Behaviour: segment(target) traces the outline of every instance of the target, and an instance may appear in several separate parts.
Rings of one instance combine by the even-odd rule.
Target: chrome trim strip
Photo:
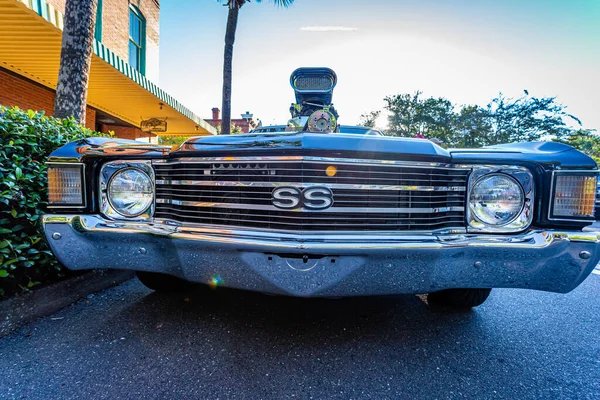
[[[388,217],[384,215],[372,216],[368,214],[359,214],[362,216],[344,216],[344,221],[358,225],[367,221],[375,221],[370,226],[381,225],[389,226],[389,224],[382,224],[379,222],[390,222],[401,223],[412,220],[422,220],[427,221],[416,223],[419,225],[432,225],[448,223],[458,219],[462,221],[464,219],[462,215],[442,215],[431,217],[420,218],[416,216],[410,217]],[[192,223],[203,224],[203,222],[184,222],[175,220],[170,216],[185,217],[195,219],[214,219],[213,214],[223,214],[222,210],[217,211],[207,210],[195,210],[189,211],[180,209],[175,206],[166,204],[157,212],[161,214],[168,214],[168,217],[155,217],[166,220],[168,219],[176,223]],[[293,213],[290,215],[277,215],[277,221],[272,221],[273,224],[297,224],[298,221],[306,219],[303,215],[298,215],[298,213]],[[247,217],[256,217],[261,215],[248,213],[251,210],[240,210],[242,213],[230,214],[219,219],[224,220],[240,220]],[[320,214],[320,215],[311,214],[311,221],[306,223],[307,225],[314,224],[318,224],[323,221],[333,220],[334,216]],[[192,216],[185,213],[194,213]],[[233,226],[225,224],[218,225]]]
[[[392,185],[371,185],[349,184],[312,183],[273,182],[248,182],[226,181],[206,181],[184,180],[156,180],[157,185],[201,186],[228,187],[266,187],[273,188],[281,186],[303,187],[322,186],[332,189],[348,189],[371,190],[385,190],[408,191],[457,191],[461,192],[466,190],[466,187],[452,187],[420,186]]]
[[[405,247],[409,242],[413,248],[427,248],[435,242],[437,247],[473,246],[528,247],[545,247],[554,240],[562,241],[600,243],[600,232],[592,231],[573,231],[533,230],[513,235],[473,234],[433,235],[430,230],[424,235],[409,232],[402,234],[387,232],[380,233],[359,231],[329,233],[324,236],[315,232],[287,234],[262,230],[237,229],[233,227],[202,226],[200,227],[187,224],[164,222],[157,219],[155,224],[136,221],[113,221],[107,220],[98,215],[68,215],[46,214],[41,217],[44,227],[49,224],[74,224],[86,231],[113,231],[123,234],[142,233],[160,236],[167,236],[179,233],[189,234],[188,239],[201,241],[213,237],[222,237],[232,243],[238,243],[245,239],[254,239],[267,240],[269,246],[278,245],[300,249],[307,249],[302,245],[311,243],[317,246],[338,243],[359,244],[364,248],[377,249],[378,245],[372,245],[373,242],[379,242],[384,245]]]
[[[299,162],[303,161],[315,163],[357,164],[374,165],[411,167],[416,168],[440,168],[458,170],[462,169],[467,170],[471,169],[472,165],[461,165],[444,163],[422,162],[387,160],[363,159],[302,156],[267,156],[263,157],[189,157],[179,158],[175,160],[153,160],[153,163],[162,165],[212,163],[216,162],[225,163],[265,162]]]
[[[155,203],[162,204],[169,204],[196,207],[213,207],[229,209],[241,209],[264,210],[282,212],[282,211],[299,212],[320,212],[343,213],[423,213],[431,213],[455,211],[464,211],[464,207],[419,208],[389,208],[355,207],[332,207],[322,210],[309,209],[300,207],[296,208],[283,210],[271,205],[229,203],[209,202],[183,201],[178,200],[157,198]]]
[[[554,202],[555,192],[554,194],[556,175],[559,174],[596,174],[597,180],[600,172],[599,170],[553,170],[552,172],[550,192],[550,200],[548,206],[548,221],[560,221],[583,222],[588,223],[595,220],[595,208],[593,214],[587,219],[576,219],[562,218],[552,217],[552,211]],[[598,185],[598,181],[597,181],[596,188],[596,197],[597,195]],[[594,205],[598,204],[597,197]]]
[[[50,209],[83,209],[87,207],[87,198],[86,181],[86,177],[85,173],[86,165],[83,163],[73,162],[75,163],[67,162],[46,162],[47,167],[50,168],[50,166],[59,165],[64,165],[73,166],[75,165],[80,167],[81,178],[82,190],[82,205],[51,205],[49,202],[47,207]]]
[[[464,226],[457,226],[455,227],[447,227],[428,230],[398,230],[394,231],[386,230],[369,230],[367,239],[376,237],[403,238],[414,235],[424,235],[428,236],[454,234],[466,234],[466,230]],[[333,236],[344,237],[348,235],[356,235],[365,238],[365,231],[347,230],[311,230],[303,231],[296,229],[258,228],[254,228],[254,234],[263,233],[265,234],[274,233],[298,236],[298,232],[307,232],[302,234],[302,237],[314,238],[316,240],[324,235],[329,237]],[[195,231],[210,232],[236,231],[243,232],[248,232],[248,227],[241,225],[227,225],[180,222],[164,218],[154,218],[154,223],[169,226],[175,226],[184,229]]]

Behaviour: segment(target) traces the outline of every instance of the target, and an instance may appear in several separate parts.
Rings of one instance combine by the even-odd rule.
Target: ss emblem
[[[333,205],[333,193],[329,188],[316,186],[307,188],[303,190],[295,187],[289,187],[285,186],[276,188],[273,192],[272,204],[276,207],[283,209],[293,209],[299,207],[303,207],[312,210],[320,210],[328,208]]]

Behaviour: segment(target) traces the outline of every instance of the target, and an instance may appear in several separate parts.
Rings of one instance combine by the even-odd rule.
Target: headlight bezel
[[[125,160],[118,160],[105,163],[100,170],[99,189],[99,202],[100,212],[106,217],[117,220],[140,221],[146,221],[151,220],[155,212],[156,196],[155,176],[151,161],[137,160],[133,161]],[[109,185],[118,172],[121,172],[128,169],[134,169],[146,175],[149,179],[152,189],[152,200],[148,208],[144,211],[134,216],[127,216],[118,211],[113,205],[109,195]]]
[[[526,199],[523,187],[515,178],[507,174],[501,173],[492,173],[481,176],[478,180],[473,183],[468,201],[469,210],[474,219],[488,226],[501,227],[508,225],[520,216],[526,203]],[[474,210],[472,198],[478,185],[482,184],[484,181],[495,177],[499,177],[508,181],[515,185],[520,194],[521,202],[518,210],[513,217],[502,223],[494,224],[487,222]]]
[[[125,218],[135,218],[147,211],[154,201],[154,186],[149,175],[138,168],[133,167],[121,168],[113,174],[107,184],[107,199],[113,209]],[[127,213],[120,209],[115,202],[115,194],[113,193],[115,189],[113,186],[117,178],[129,171],[134,172],[144,179],[148,181],[143,184],[150,186],[151,199],[146,199],[144,204],[142,202],[142,207],[140,212],[132,213]]]
[[[528,168],[520,166],[500,166],[482,165],[480,166],[474,166],[473,171],[469,177],[467,194],[466,199],[466,207],[467,231],[470,233],[516,233],[524,231],[530,227],[534,217],[535,187],[535,182],[532,174]],[[471,210],[471,198],[473,190],[476,184],[489,177],[495,175],[500,175],[505,176],[514,181],[519,185],[523,196],[523,202],[520,212],[507,223],[499,225],[494,225],[488,224],[476,217]]]

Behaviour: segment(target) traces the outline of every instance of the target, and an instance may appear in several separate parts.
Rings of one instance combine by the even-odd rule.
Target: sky
[[[335,70],[339,78],[333,99],[342,124],[357,124],[362,113],[383,109],[385,96],[422,90],[424,96],[445,97],[457,104],[486,104],[500,92],[510,97],[520,97],[525,89],[535,97],[554,96],[582,121],[584,128],[600,129],[600,0],[320,0],[298,0],[289,8],[277,8],[267,0],[245,4],[240,11],[233,63],[232,114],[234,118],[249,110],[266,125],[286,123],[289,118],[289,106],[295,99],[288,80],[292,70],[302,66],[325,66]],[[221,106],[223,47],[228,9],[215,0],[161,0],[160,49],[160,86],[202,118],[211,118],[211,108]]]

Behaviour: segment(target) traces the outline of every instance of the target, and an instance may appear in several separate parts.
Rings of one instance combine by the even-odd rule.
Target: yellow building
[[[159,0],[98,0],[95,39],[90,73],[86,122],[86,126],[92,129],[105,132],[112,131],[119,137],[151,142],[157,142],[157,134],[141,130],[142,121],[156,119],[166,122],[166,134],[191,136],[217,134],[215,129],[153,83],[158,79]],[[65,0],[0,0],[0,104],[28,109],[43,110],[50,116],[53,110],[54,96],[59,68]]]

